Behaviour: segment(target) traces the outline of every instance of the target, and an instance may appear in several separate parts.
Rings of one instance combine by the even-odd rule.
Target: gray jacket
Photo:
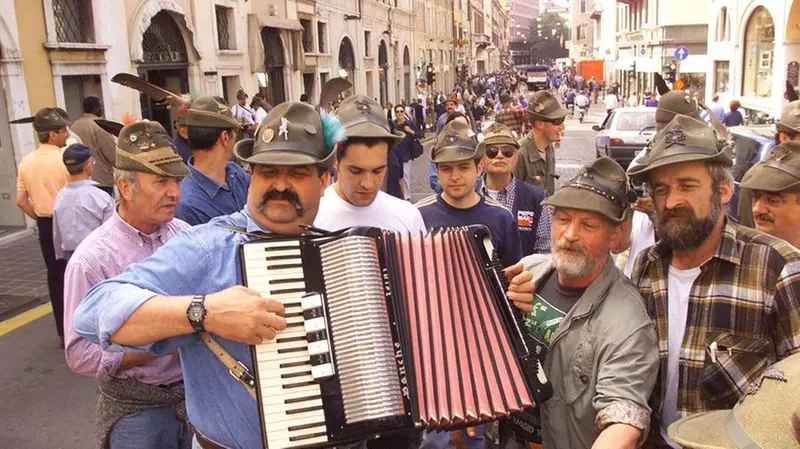
[[[554,389],[553,397],[542,405],[543,446],[549,449],[569,449],[590,448],[601,430],[613,423],[626,423],[642,430],[642,442],[648,433],[651,411],[647,401],[654,387],[659,364],[655,328],[646,311],[643,300],[634,286],[615,266],[610,256],[602,274],[589,285],[585,292],[563,319],[554,336],[544,364],[545,372]],[[522,259],[525,270],[531,271],[535,282],[541,282],[546,275],[554,270],[550,255],[532,255]]]

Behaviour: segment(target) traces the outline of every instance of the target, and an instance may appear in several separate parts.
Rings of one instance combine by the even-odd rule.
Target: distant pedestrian
[[[734,100],[730,102],[729,108],[730,110],[724,115],[723,122],[727,127],[740,126],[745,124],[744,119],[742,113],[738,110],[741,108],[741,104],[738,100]]]
[[[607,94],[604,99],[604,102],[607,113],[611,113],[615,109],[618,107],[619,102],[616,94],[612,91]]]
[[[657,99],[656,93],[645,92],[645,96],[648,97],[645,101],[645,106],[648,107],[658,107],[659,102]]]
[[[27,215],[36,221],[39,241],[47,272],[49,296],[53,309],[57,333],[63,347],[63,283],[66,261],[56,259],[53,241],[53,207],[56,195],[69,182],[69,175],[63,162],[61,148],[65,146],[68,136],[67,127],[70,122],[53,108],[42,108],[35,116],[33,125],[40,143],[37,149],[26,156],[18,165],[16,205]]]
[[[113,167],[116,145],[114,137],[106,131],[99,127],[95,120],[104,117],[104,112],[102,100],[94,96],[88,96],[83,101],[83,115],[71,125],[72,131],[80,137],[81,143],[97,150],[95,156],[95,167],[91,178],[98,182],[102,189],[113,197]]]
[[[53,242],[56,259],[68,260],[80,243],[95,229],[110,218],[114,214],[115,203],[113,198],[99,188],[99,184],[91,178],[95,164],[95,157],[96,150],[82,144],[73,144],[66,148],[61,157],[69,174],[69,182],[56,196],[53,208]]]
[[[724,120],[725,112],[724,106],[719,102],[719,94],[714,94],[712,98],[712,102],[708,105],[709,108],[720,121]]]

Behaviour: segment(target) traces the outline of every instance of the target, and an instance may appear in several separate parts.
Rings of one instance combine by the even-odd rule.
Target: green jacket
[[[546,161],[540,155],[532,136],[531,132],[520,141],[519,158],[518,162],[514,168],[514,178],[537,185],[546,190],[548,196],[553,194],[555,189],[555,159],[554,148],[552,143],[548,145],[545,151]]]
[[[581,297],[566,315],[554,335],[544,363],[544,370],[553,387],[553,396],[541,406],[543,446],[549,449],[571,449],[590,448],[601,430],[613,423],[627,423],[641,430],[643,442],[649,430],[651,409],[648,405],[648,399],[655,385],[659,362],[655,328],[645,309],[644,302],[634,286],[615,266],[610,256],[602,274],[591,283]],[[522,259],[525,270],[531,271],[535,282],[542,282],[546,275],[554,270],[551,255],[532,255]]]

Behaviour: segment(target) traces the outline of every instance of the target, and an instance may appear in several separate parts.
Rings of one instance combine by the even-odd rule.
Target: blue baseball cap
[[[62,160],[66,166],[77,166],[84,163],[95,154],[96,150],[81,143],[76,143],[67,147],[62,154]]]

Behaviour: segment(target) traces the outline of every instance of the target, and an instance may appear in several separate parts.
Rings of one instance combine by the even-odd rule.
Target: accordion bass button
[[[322,365],[312,366],[312,377],[316,380],[322,380],[333,377],[334,373],[333,366],[330,362]]]

